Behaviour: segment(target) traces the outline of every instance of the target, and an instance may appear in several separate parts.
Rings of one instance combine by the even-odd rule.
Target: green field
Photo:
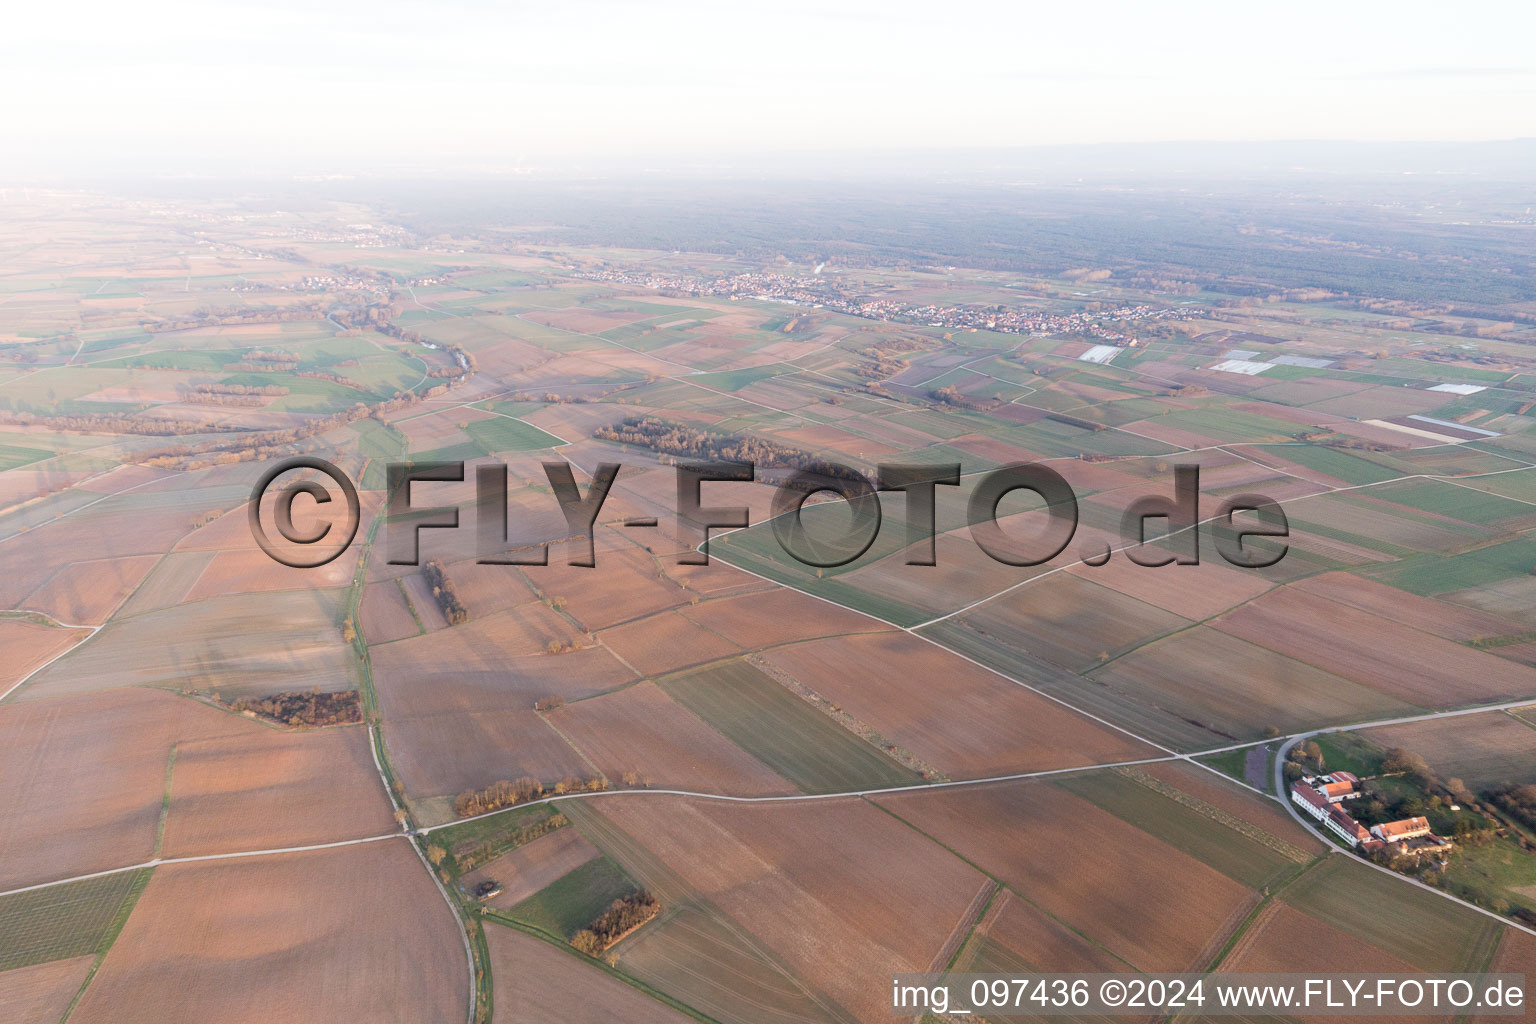
[[[1536,510],[1519,502],[1454,484],[1433,480],[1418,479],[1398,482],[1371,489],[1370,496],[1473,524],[1486,525],[1529,515]]]
[[[1503,837],[1477,845],[1459,844],[1451,857],[1444,877],[1446,888],[1454,894],[1503,911],[1494,901],[1502,901],[1510,906],[1536,912],[1536,858],[1522,848],[1512,838]]]
[[[1251,888],[1261,888],[1296,867],[1296,862],[1276,849],[1249,838],[1212,817],[1114,772],[1100,771],[1065,777],[1056,784]]]
[[[1363,575],[1421,596],[1432,596],[1475,587],[1483,587],[1526,573],[1536,562],[1536,538],[1524,536],[1513,540],[1453,555],[1421,554],[1385,565],[1357,570]]]
[[[789,368],[782,364],[767,365],[738,370],[692,375],[686,379],[711,388],[734,393],[754,382],[776,376]]]
[[[1426,971],[1476,971],[1482,968],[1504,929],[1499,923],[1367,865],[1351,856],[1328,856],[1278,895],[1285,903]]]
[[[546,833],[540,827],[561,812],[550,804],[536,804],[465,822],[432,833],[428,842],[446,851],[444,866],[454,875],[490,861],[504,853]],[[567,827],[556,822],[551,828]]]
[[[151,871],[125,871],[0,898],[0,971],[105,951],[120,929],[130,909],[147,883]]]
[[[566,874],[533,896],[517,904],[508,914],[514,919],[562,939],[567,939],[588,925],[604,911],[613,900],[626,897],[637,891],[638,887],[616,862],[604,855],[594,859]]]
[[[498,416],[494,419],[470,421],[465,428],[466,432],[489,453],[546,449],[565,444],[561,439],[521,420]]]
[[[1353,733],[1345,732],[1335,732],[1318,735],[1312,738],[1323,753],[1325,771],[1341,770],[1350,772],[1362,778],[1374,776],[1380,773],[1385,752],[1382,748]]]
[[[920,777],[867,743],[745,661],[738,660],[655,680],[666,692],[736,744],[807,793],[851,791],[920,783]]]
[[[1344,481],[1349,484],[1374,483],[1391,479],[1402,474],[1364,458],[1326,446],[1310,444],[1294,444],[1274,448],[1268,453]]]
[[[56,453],[52,451],[40,449],[6,445],[0,445],[0,472],[18,468],[36,462],[53,457]]]

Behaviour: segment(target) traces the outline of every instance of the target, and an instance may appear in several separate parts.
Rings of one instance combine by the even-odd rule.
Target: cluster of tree
[[[687,425],[653,416],[629,417],[617,426],[601,426],[592,433],[595,438],[641,447],[671,455],[704,461],[724,461],[749,463],[762,467],[797,469],[822,462],[818,458],[804,451],[751,435],[739,436],[712,433]]]
[[[365,386],[349,378],[331,372],[313,370],[309,371],[297,371],[295,377],[322,380],[355,390],[364,391],[368,390]]]
[[[246,351],[241,357],[244,362],[255,364],[264,364],[276,366],[295,366],[302,360],[298,354],[280,350],[266,350],[258,348]]]
[[[934,389],[930,389],[928,393],[929,398],[941,404],[957,408],[971,410],[982,410],[991,404],[960,391],[951,384]]]
[[[627,898],[617,899],[585,929],[577,932],[571,939],[571,945],[579,951],[589,956],[596,957],[619,940],[655,917],[660,912],[660,903],[643,888]]]
[[[1095,432],[1107,429],[1107,424],[1097,422],[1072,416],[1064,413],[1053,413],[1046,414],[1045,419],[1061,423],[1081,429]]]
[[[0,410],[0,423],[19,425],[45,425],[52,429],[93,433],[132,434],[150,436],[173,436],[203,432],[209,429],[207,424],[199,421],[143,418],[127,413],[75,414],[51,416],[28,412],[13,412]]]
[[[358,689],[326,694],[317,690],[309,692],[283,692],[259,699],[244,698],[236,701],[232,706],[235,710],[290,726],[326,726],[362,722],[360,695]]]
[[[1489,790],[1487,795],[1493,805],[1527,828],[1536,830],[1536,785],[1525,785],[1503,784]]]
[[[198,393],[212,395],[279,397],[290,394],[289,388],[279,385],[247,385],[215,383],[197,385],[195,389]]]
[[[192,446],[180,445],[137,456],[134,460],[150,466],[192,470],[231,463],[274,458],[297,452],[301,441],[368,417],[384,422],[389,414],[405,409],[418,402],[443,395],[452,387],[462,383],[462,379],[417,392],[397,392],[394,397],[370,406],[360,402],[328,416],[307,420],[301,425],[287,429],[243,434],[238,440],[205,442]],[[187,424],[188,428],[174,433],[193,433],[208,429],[207,424]],[[35,421],[57,425],[60,420],[39,418]]]
[[[211,509],[205,511],[194,517],[189,521],[189,525],[192,530],[197,530],[223,515],[223,511],[219,509]]]
[[[258,407],[264,404],[263,399],[257,396],[217,394],[198,390],[187,392],[180,397],[182,401],[191,404],[208,405],[224,407]]]
[[[892,377],[906,369],[910,363],[904,356],[913,352],[934,347],[938,342],[925,337],[914,337],[903,335],[882,336],[878,340],[858,350],[857,354],[865,360],[852,368],[852,372],[868,380],[882,380]]]
[[[459,597],[452,581],[446,574],[441,563],[434,559],[428,561],[423,568],[423,574],[440,609],[449,623],[455,625],[466,622],[470,616],[468,610]]]
[[[189,317],[141,323],[141,328],[148,333],[161,333],[212,326],[225,326],[321,320],[325,315],[322,309],[310,306],[306,307],[251,309],[241,307],[212,309],[202,308],[193,311]]]
[[[469,817],[512,806],[542,797],[545,792],[543,785],[537,780],[530,777],[521,777],[516,782],[498,781],[480,790],[470,790],[462,792],[455,798],[454,811],[460,817]]]
[[[534,706],[536,711],[543,712],[557,710],[565,705],[565,698],[558,696],[538,700]]]
[[[514,782],[498,781],[483,789],[463,791],[455,799],[454,812],[460,817],[469,817],[543,798],[547,795],[559,795],[576,792],[600,792],[608,788],[607,780],[597,776],[582,780],[574,776],[563,779],[547,790],[540,781],[530,777],[522,777]]]

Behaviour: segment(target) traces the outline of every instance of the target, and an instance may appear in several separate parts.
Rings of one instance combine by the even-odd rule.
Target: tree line
[[[643,889],[626,898],[617,899],[585,929],[577,932],[572,938],[570,944],[584,954],[595,957],[625,936],[656,916],[660,910],[660,904],[650,893]]]

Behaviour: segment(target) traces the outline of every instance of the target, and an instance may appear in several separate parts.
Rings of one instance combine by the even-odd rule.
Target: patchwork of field
[[[631,772],[643,785],[750,796],[795,792],[794,786],[709,725],[703,719],[648,680],[611,693],[570,703],[546,716],[551,725],[610,780],[621,780]]]
[[[332,842],[387,833],[395,827],[392,807],[374,769],[367,732],[358,726],[289,732],[264,727],[249,729],[239,736],[177,743],[170,768],[162,847],[165,856],[180,857]]]
[[[126,1022],[204,1019],[227,1021],[328,1021],[355,1016],[380,1021],[461,1020],[467,1016],[467,969],[453,916],[403,840],[329,850],[159,867],[70,1020]]]
[[[1087,678],[1108,690],[1098,704],[1117,721],[1134,724],[1146,736],[1186,749],[1258,740],[1268,728],[1287,734],[1323,725],[1409,716],[1422,710],[1418,706],[1209,626],[1198,626],[1152,642],[1089,673]]]
[[[602,819],[679,875],[684,885],[721,910],[735,924],[857,1019],[871,1019],[889,1010],[863,978],[892,970],[926,970],[986,881],[979,872],[890,816],[859,800],[838,800],[776,805],[737,805],[686,798],[658,798],[654,801],[615,800],[594,805]]]
[[[555,1020],[576,1024],[604,1024],[620,1020],[637,1024],[681,1024],[691,1018],[584,962],[576,954],[561,951],[509,928],[492,926],[487,928],[492,976],[495,980],[494,1001],[496,1024],[542,1024]]]
[[[28,1024],[48,1024],[61,1020],[75,996],[87,978],[94,958],[89,955],[0,972],[0,1011],[7,1020]]]
[[[1489,702],[1536,700],[1536,444],[1531,438],[1528,310],[1399,316],[1369,296],[1234,303],[1193,283],[1176,302],[1133,274],[1047,277],[890,263],[759,267],[749,257],[444,237],[407,249],[359,205],[240,215],[208,206],[193,237],[136,207],[92,227],[108,200],[89,197],[46,239],[0,226],[0,248],[31,269],[0,275],[0,651],[0,893],[0,928],[0,1019],[60,1021],[480,1021],[676,1021],[763,1024],[884,1020],[891,971],[1522,970],[1536,962],[1529,936],[1328,849],[1279,804],[1176,754],[1198,752],[1240,776],[1258,740]],[[776,483],[805,459],[835,461],[874,479],[881,464],[961,465],[961,485],[937,487],[935,524],[919,523],[909,495],[883,493],[879,534],[859,559],[818,569],[786,553],[769,522]],[[1244,493],[1275,497],[1290,520],[1289,553],[1272,568],[1239,568],[1217,552],[1237,526],[1200,524],[1201,564],[1147,568],[1123,553],[1122,516],[1142,496],[1168,496],[1179,465],[1200,466],[1199,518]],[[342,556],[314,570],[281,567],[254,545],[248,523],[250,486],[274,460],[303,451],[334,462],[362,491],[358,536]],[[968,525],[970,497],[987,470],[1046,459],[1078,492],[1076,535],[1049,563],[1009,566],[982,551]],[[1525,709],[1374,728],[1366,740],[1409,749],[1474,789],[1536,782],[1536,715]],[[730,287],[691,295],[677,280],[780,272],[920,311],[958,304],[1070,318],[1077,328],[952,329],[924,311],[887,320],[839,300],[776,302]],[[460,507],[459,529],[420,531],[421,556],[441,562],[461,608],[390,543],[419,521],[385,513],[386,463],[466,460],[464,481],[422,483],[415,504]],[[704,507],[748,509],[748,529],[712,532],[708,567],[678,564],[704,537],[679,515],[676,462],[754,459],[756,480],[704,484]],[[453,826],[455,795],[526,775],[550,787],[573,777],[610,787]],[[230,712],[241,698],[358,690],[364,722],[321,729]],[[570,468],[584,495],[600,462],[624,467],[587,537],[563,516],[542,462]],[[643,887],[660,901],[658,914],[593,959],[569,943],[614,901]],[[1470,851],[1446,873],[1449,889],[1478,870],[1520,887],[1532,877],[1513,831]],[[506,536],[481,541],[475,471],[503,464],[508,474]],[[1024,544],[1043,524],[1041,501],[1019,490],[997,506],[1003,536]],[[838,502],[812,501],[802,519],[824,548],[847,518]],[[295,521],[336,523],[340,508],[296,501]],[[546,566],[496,559],[548,543]],[[1143,324],[1107,315],[1116,306],[1160,310]],[[907,565],[931,537],[938,565]],[[471,894],[486,880],[504,890],[482,905]],[[1346,733],[1319,738],[1346,759]]]
[[[162,815],[167,767],[172,747],[181,741],[238,737],[262,727],[180,697],[145,689],[120,689],[94,696],[0,704],[0,777],[33,779],[30,785],[0,787],[0,813],[8,825],[0,834],[0,888],[8,888],[142,863],[153,855],[158,821]]]
[[[1278,894],[1288,907],[1321,921],[1361,942],[1424,971],[1476,971],[1486,963],[1506,929],[1497,922],[1417,887],[1405,886],[1400,881],[1348,857],[1330,855]]]
[[[899,794],[879,798],[876,802],[927,835],[943,838],[946,844],[1021,895],[1137,969],[1149,971],[1197,970],[1205,967],[1258,901],[1258,894],[1200,860],[1058,786],[1027,782],[991,784],[947,791]],[[1234,830],[1228,842],[1247,841]]]
[[[96,692],[115,687],[148,686],[215,692],[228,699],[264,696],[294,680],[329,691],[356,688],[356,668],[338,630],[345,593],[333,589],[225,596],[111,621],[84,643],[36,674],[12,697],[23,701]]]
[[[846,711],[852,718],[956,778],[980,777],[1138,759],[1157,755],[1156,748],[1103,725],[918,637],[897,632],[829,639],[775,649],[762,655],[763,662],[785,673]]]
[[[1356,608],[1287,587],[1263,596],[1214,622],[1217,629],[1337,674],[1397,698],[1430,708],[1514,699],[1531,690],[1530,669]],[[1331,638],[1327,645],[1316,642],[1321,634]]]
[[[919,783],[920,776],[843,726],[745,660],[731,660],[707,668],[655,681],[667,695],[775,773],[807,793],[843,792]]]

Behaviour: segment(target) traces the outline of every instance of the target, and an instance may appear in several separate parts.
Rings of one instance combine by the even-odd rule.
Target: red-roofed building
[[[1352,848],[1371,840],[1371,833],[1346,812],[1335,806],[1330,806],[1327,815],[1323,820],[1324,825],[1347,842]]]
[[[1387,843],[1393,843],[1429,835],[1431,831],[1429,821],[1424,817],[1413,817],[1377,825],[1370,830],[1373,836]]]
[[[1325,818],[1330,808],[1329,801],[1311,785],[1302,780],[1294,784],[1291,791],[1292,800],[1314,819],[1321,821]]]

